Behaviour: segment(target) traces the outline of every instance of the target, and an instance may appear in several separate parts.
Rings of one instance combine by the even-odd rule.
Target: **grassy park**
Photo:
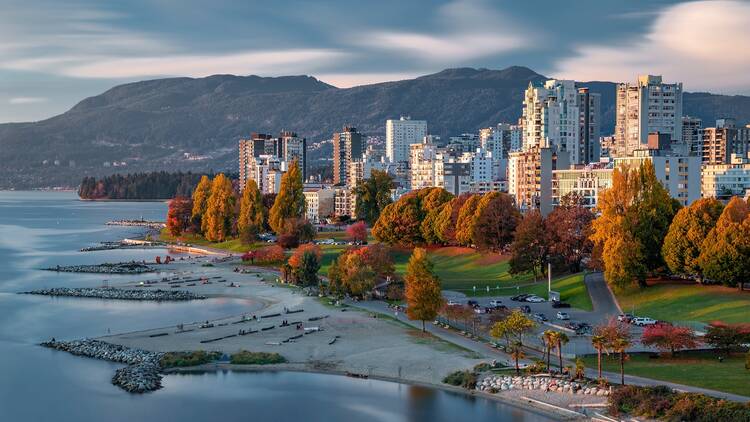
[[[667,321],[689,323],[707,323],[718,320],[730,323],[750,323],[750,291],[740,292],[736,289],[719,286],[709,286],[694,284],[671,283],[654,284],[639,290],[634,289],[616,292],[618,301],[624,311]]]
[[[674,358],[663,357],[655,358],[650,358],[648,354],[630,354],[629,359],[625,365],[626,374],[644,377],[743,395],[750,396],[750,372],[744,368],[745,360],[744,355],[736,354],[719,362],[716,354],[712,352],[682,352]],[[611,372],[619,372],[619,362],[616,355],[603,356],[602,364],[603,370]],[[590,368],[597,368],[597,357],[593,355],[584,358],[586,366]]]

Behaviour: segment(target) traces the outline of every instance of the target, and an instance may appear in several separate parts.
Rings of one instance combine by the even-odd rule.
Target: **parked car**
[[[533,317],[534,319],[540,322],[544,322],[548,321],[547,317],[543,314],[539,313],[537,313],[533,315]]]
[[[485,310],[482,308],[477,306],[477,307],[474,308],[474,312],[477,314],[480,314],[485,313]]]
[[[565,312],[559,311],[558,311],[556,315],[556,318],[560,320],[569,320],[570,318],[569,314]]]
[[[657,321],[651,318],[645,317],[634,317],[632,321],[633,324],[639,326],[647,326],[654,325],[658,322]]]
[[[489,303],[490,306],[493,307],[497,307],[501,306],[502,302],[503,301],[497,300],[491,300]]]
[[[622,314],[618,315],[617,320],[621,322],[623,322],[630,323],[633,319],[634,318],[633,315],[629,314],[625,313],[627,314]]]
[[[531,295],[527,294],[519,294],[521,295],[516,295],[511,297],[510,299],[513,301],[518,301],[522,302],[523,301],[529,296]]]
[[[532,295],[525,298],[526,303],[527,302],[534,303],[541,303],[546,301],[546,300],[538,296]]]
[[[448,300],[447,303],[448,306],[456,306],[461,304],[453,300]]]
[[[475,307],[475,308],[479,306],[478,302],[474,300],[469,300],[467,303],[468,306]]]
[[[570,308],[571,306],[569,303],[557,301],[552,301],[552,307],[555,308]]]

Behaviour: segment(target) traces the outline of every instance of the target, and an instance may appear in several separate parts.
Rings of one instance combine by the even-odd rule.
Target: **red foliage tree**
[[[297,248],[294,252],[289,258],[288,263],[293,269],[299,268],[302,263],[302,259],[304,254],[309,251],[315,254],[319,262],[320,261],[322,254],[320,247],[311,243],[307,243],[309,244],[304,244]]]
[[[187,198],[178,196],[171,200],[169,204],[166,226],[172,236],[179,236],[190,227],[193,205],[192,200]]]
[[[589,210],[578,204],[569,204],[555,208],[547,217],[545,221],[545,227],[550,236],[550,253],[561,258],[571,272],[581,272],[581,263],[585,257],[590,255],[594,244],[589,238],[591,234],[591,224],[595,215]]]
[[[658,324],[646,327],[641,338],[641,344],[648,346],[652,346],[662,351],[669,351],[671,356],[674,356],[677,351],[687,349],[691,349],[698,346],[700,342],[693,330],[687,327],[675,326],[668,324]]]
[[[360,221],[348,226],[346,230],[347,239],[358,244],[362,244],[366,243],[367,239],[367,224],[363,221]]]
[[[514,236],[514,232],[521,219],[521,215],[515,205],[511,196],[504,193],[493,192],[484,195],[477,208],[477,217],[473,235],[474,242],[478,248],[487,250],[500,251],[509,245],[513,240]]]
[[[269,264],[278,263],[284,261],[285,257],[284,249],[280,246],[277,245],[267,246],[268,247],[261,248],[253,252],[252,258],[248,257],[249,258],[260,264]]]
[[[704,342],[718,349],[723,351],[727,354],[733,349],[737,348],[741,345],[750,342],[750,324],[729,324],[719,321],[715,321],[710,324],[704,337]]]

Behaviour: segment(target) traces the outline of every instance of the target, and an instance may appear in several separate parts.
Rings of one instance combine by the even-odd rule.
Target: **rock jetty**
[[[86,252],[121,249],[142,249],[163,248],[167,244],[160,242],[143,242],[137,243],[122,241],[118,241],[116,242],[100,242],[99,245],[86,247],[80,249],[81,252]]]
[[[109,221],[105,225],[126,226],[141,227],[145,227],[153,229],[161,229],[166,227],[166,224],[163,222],[143,220],[115,220]]]
[[[51,267],[44,269],[50,271],[65,272],[86,273],[126,274],[139,274],[156,271],[154,269],[147,265],[135,262],[131,262],[127,263],[108,263],[92,265],[84,265],[62,266]]]
[[[65,351],[74,355],[88,357],[115,362],[127,364],[125,368],[118,369],[112,379],[113,384],[131,393],[142,393],[156,390],[161,388],[161,368],[160,363],[163,353],[153,352],[116,345],[97,340],[89,339],[66,341],[57,341],[53,340],[41,343],[42,346],[58,350]]]
[[[493,393],[514,389],[551,391],[560,393],[605,396],[609,396],[609,389],[605,388],[601,388],[595,385],[590,385],[584,382],[571,381],[564,379],[541,377],[503,376],[487,376],[478,383],[476,389],[482,391]]]
[[[155,290],[141,289],[123,289],[104,287],[106,288],[57,288],[45,289],[23,292],[25,294],[87,298],[111,299],[116,300],[160,301],[182,301],[206,299],[206,296],[198,295],[188,291],[180,290],[165,290],[159,289]]]

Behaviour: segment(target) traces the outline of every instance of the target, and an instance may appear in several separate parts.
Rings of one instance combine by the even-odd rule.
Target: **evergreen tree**
[[[241,240],[243,244],[250,244],[256,237],[259,232],[263,229],[264,223],[264,211],[261,194],[254,180],[248,180],[245,186],[241,199],[239,216],[237,222],[237,227]]]
[[[302,254],[300,265],[294,269],[295,277],[298,281],[299,284],[306,287],[318,285],[319,280],[318,277],[318,272],[320,268],[320,260],[317,254],[314,251],[308,250]]]
[[[230,179],[222,174],[218,174],[214,179],[211,186],[211,194],[208,199],[205,214],[202,219],[202,230],[205,238],[210,241],[218,242],[226,240],[231,234],[232,224],[234,217],[235,196]]]
[[[358,218],[363,219],[371,226],[375,224],[384,208],[392,202],[391,196],[391,192],[395,187],[392,178],[385,171],[373,170],[371,174],[370,178],[359,182],[358,186],[353,190],[356,197],[355,207],[355,211]]]
[[[278,234],[283,230],[285,220],[292,218],[301,219],[305,217],[305,200],[303,192],[303,183],[301,173],[297,164],[297,160],[293,160],[286,173],[282,176],[280,189],[269,214],[269,224],[272,230]]]
[[[415,248],[408,262],[406,271],[405,282],[405,295],[408,306],[407,309],[407,315],[411,320],[422,320],[422,331],[425,332],[425,321],[434,319],[443,305],[444,301],[442,297],[440,282],[438,278],[433,271],[433,265],[428,259],[426,251],[421,248]]]

